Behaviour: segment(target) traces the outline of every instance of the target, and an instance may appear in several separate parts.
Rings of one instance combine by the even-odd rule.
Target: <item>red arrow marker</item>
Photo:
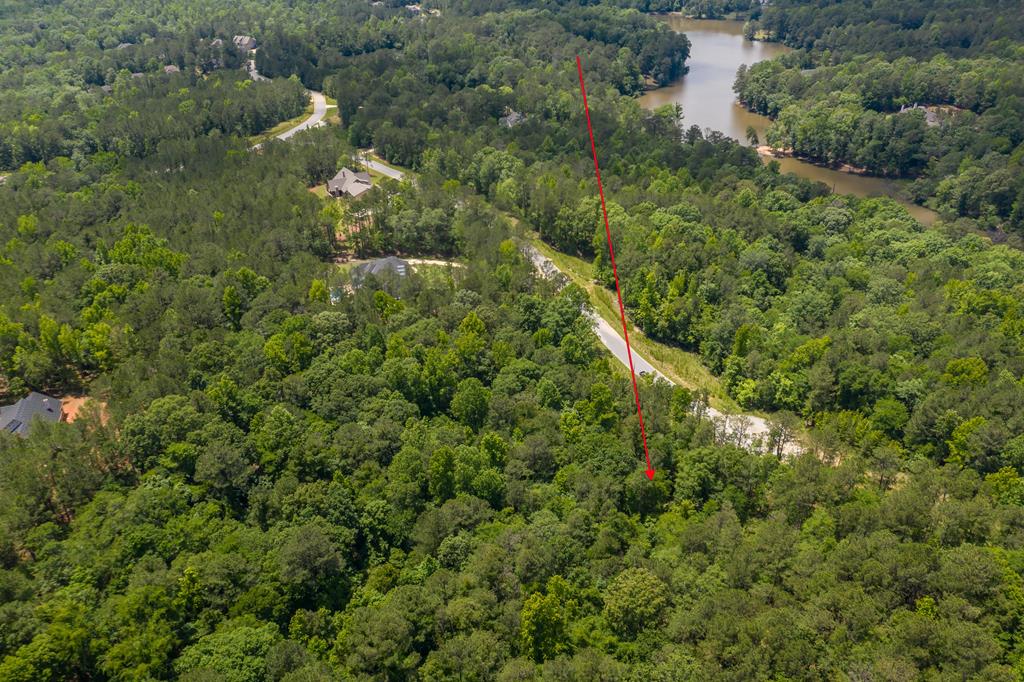
[[[622,324],[633,388],[647,468],[645,472],[649,479],[653,480],[655,471],[651,464],[646,438],[645,427],[633,363],[623,302],[620,288],[610,230],[595,144],[584,83],[581,61],[577,54],[577,65],[580,84],[586,116],[587,126],[591,144],[594,164],[605,227],[609,252]]]

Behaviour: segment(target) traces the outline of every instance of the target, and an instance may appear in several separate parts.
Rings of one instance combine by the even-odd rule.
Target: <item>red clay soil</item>
[[[64,421],[69,423],[75,421],[78,417],[87,400],[99,405],[100,413],[100,420],[102,425],[106,425],[109,419],[106,402],[97,401],[86,396],[67,396],[61,398],[64,415]]]

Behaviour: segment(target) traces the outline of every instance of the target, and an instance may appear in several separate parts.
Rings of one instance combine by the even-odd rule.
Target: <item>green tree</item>
[[[345,563],[337,545],[331,538],[328,532],[317,524],[310,523],[290,529],[285,535],[279,550],[279,562],[282,581],[300,595],[315,597],[321,595],[337,597],[343,591],[341,581]]]
[[[609,583],[603,594],[604,609],[603,613],[610,626],[619,634],[630,639],[635,638],[642,630],[660,625],[664,611],[668,604],[666,585],[655,575],[645,568],[630,568],[620,573]]]
[[[451,403],[451,412],[456,419],[476,430],[483,426],[489,410],[490,391],[486,389],[480,381],[473,376],[460,382],[457,387]]]
[[[561,576],[554,576],[548,581],[545,593],[537,592],[529,596],[524,603],[520,615],[520,634],[523,650],[538,663],[554,658],[571,650],[568,627],[578,608],[575,600],[570,598],[570,586]]]
[[[199,638],[195,643],[185,648],[174,664],[175,672],[184,679],[202,674],[215,674],[230,682],[262,682],[266,677],[266,657],[271,647],[281,639],[276,626],[270,623],[260,623],[250,617],[224,622],[217,631]]]

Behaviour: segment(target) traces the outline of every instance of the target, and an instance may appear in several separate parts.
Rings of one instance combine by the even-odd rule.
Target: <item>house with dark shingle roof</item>
[[[0,432],[13,433],[22,437],[27,437],[33,420],[38,418],[50,422],[57,422],[63,419],[62,403],[59,399],[36,392],[31,392],[28,396],[11,405],[0,406]]]
[[[926,125],[929,127],[935,127],[940,125],[940,122],[937,109],[939,107],[930,106],[923,106],[916,103],[913,106],[909,107],[905,105],[901,106],[899,113],[921,109],[920,110],[924,111]]]
[[[328,181],[327,186],[327,191],[331,196],[338,197],[345,195],[352,197],[357,197],[372,188],[372,179],[366,171],[360,172],[353,171],[345,166],[339,171],[335,177]]]
[[[504,127],[511,128],[522,123],[526,120],[526,116],[523,114],[507,107],[505,116],[499,118],[499,124]]]
[[[256,48],[257,43],[253,37],[245,35],[237,35],[233,37],[233,43],[239,50],[250,51]]]
[[[376,277],[392,275],[400,277],[406,276],[411,270],[410,264],[406,261],[395,256],[388,256],[357,265],[351,268],[350,276],[353,287],[358,287],[366,277],[372,275]]]

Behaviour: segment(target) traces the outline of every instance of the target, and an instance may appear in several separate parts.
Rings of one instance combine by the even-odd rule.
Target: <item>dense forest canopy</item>
[[[893,200],[831,196],[825,187],[788,176],[721,134],[682,127],[676,110],[642,111],[633,95],[683,73],[690,43],[636,10],[680,9],[627,2],[424,2],[422,12],[359,1],[154,3],[122,1],[0,4],[0,403],[34,390],[93,397],[74,423],[36,424],[29,438],[0,433],[0,680],[715,680],[1019,680],[1024,674],[1024,327],[1024,255],[987,234],[986,213],[921,227]],[[574,57],[583,59],[628,313],[650,338],[694,351],[736,401],[804,434],[805,453],[791,458],[727,437],[705,416],[706,396],[645,377],[640,387],[656,478],[647,480],[629,378],[597,342],[584,289],[539,276],[522,248],[533,232],[562,252],[592,260],[601,285],[610,277]],[[880,74],[888,59],[974,116],[955,142],[1001,169],[1016,158],[1012,34],[966,49],[905,50],[901,37],[834,64],[815,48],[745,75],[758,102],[780,116],[798,100],[876,81],[879,114],[911,97]],[[369,146],[410,174],[343,203],[310,192]],[[305,112],[304,88],[321,89],[337,106],[338,121],[253,150],[251,136]],[[799,25],[840,25],[833,4],[780,2],[764,9],[763,26],[796,43]],[[345,249],[359,257],[398,254],[452,262],[354,281],[332,261]],[[263,81],[250,80],[233,35],[252,34]],[[965,5],[946,3],[920,25],[939,26]],[[356,214],[363,221],[341,244],[337,223]],[[704,3],[710,11],[761,11],[731,3]],[[516,126],[498,124],[512,110],[523,116]]]
[[[759,16],[757,27],[796,47],[844,53],[845,57],[880,51],[890,57],[903,56],[930,57],[943,52],[956,58],[986,54],[1010,56],[1018,51],[1024,24],[1019,3],[1014,0],[918,0],[845,2],[841,0],[775,0],[765,5]]]

